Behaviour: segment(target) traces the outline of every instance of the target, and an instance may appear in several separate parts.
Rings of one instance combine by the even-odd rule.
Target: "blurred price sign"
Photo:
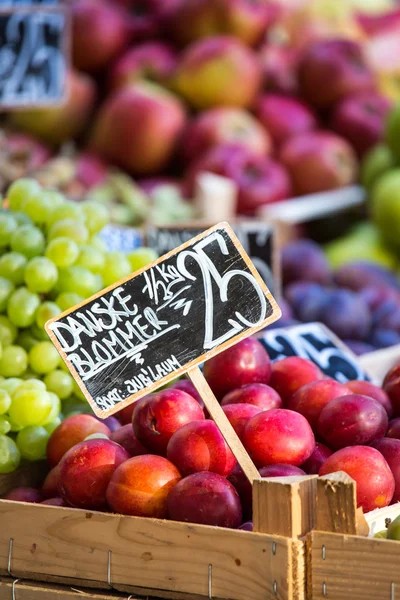
[[[131,252],[143,245],[143,234],[141,230],[134,228],[112,224],[108,224],[99,232],[99,236],[106,245],[108,250],[113,251],[121,251],[127,253]]]
[[[194,373],[201,388],[207,385],[197,366],[201,363],[279,318],[280,310],[228,224],[220,223],[180,246],[131,277],[121,281],[47,323],[46,330],[97,415],[103,418],[116,412],[185,372]],[[217,399],[206,406],[220,411]]]
[[[280,294],[280,263],[276,240],[276,227],[272,223],[243,221],[231,223],[231,227],[267,286],[276,297]],[[149,226],[146,231],[146,240],[148,245],[161,255],[186,242],[203,231],[204,223],[194,221],[189,223],[157,227]]]
[[[66,9],[54,6],[55,2],[45,2],[14,2],[11,7],[9,2],[0,4],[0,107],[11,108],[54,105],[62,102],[66,93],[66,76],[68,64],[69,24],[69,16]]]
[[[308,323],[284,328],[273,328],[261,333],[258,337],[273,361],[292,356],[298,356],[309,359],[316,363],[326,375],[343,383],[353,380],[370,380],[369,376],[360,363],[357,356],[330,330],[324,325],[320,323]]]

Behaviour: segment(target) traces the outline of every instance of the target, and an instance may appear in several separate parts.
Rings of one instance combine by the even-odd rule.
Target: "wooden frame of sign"
[[[187,373],[203,399],[205,405],[251,483],[259,474],[204,377],[198,365],[278,319],[281,313],[278,306],[229,225],[221,222],[130,276],[116,283],[46,323],[46,331],[97,416],[105,418],[181,375]],[[186,317],[189,313],[190,325],[182,328],[178,317]],[[141,367],[137,371],[142,377],[132,375],[133,365]],[[196,300],[198,312],[189,311]],[[234,295],[232,306],[228,300],[229,293]],[[204,322],[199,320],[200,311],[204,312]],[[168,350],[167,356],[160,355],[164,348]],[[125,330],[119,323],[125,319]],[[164,367],[157,376],[160,363]],[[192,271],[197,265],[197,277]],[[177,282],[180,288],[171,290]],[[144,305],[140,306],[140,298],[144,298]],[[168,313],[156,311],[167,308]],[[81,335],[85,341],[81,345]]]
[[[20,15],[34,16],[43,13],[47,15],[59,15],[63,16],[61,51],[65,61],[65,73],[66,75],[70,66],[71,46],[71,17],[70,12],[64,4],[53,5],[41,4],[19,4],[14,6],[10,6],[6,8],[0,8],[0,19],[5,16]],[[51,106],[57,106],[63,104],[69,92],[67,85],[68,83],[66,77],[64,77],[64,87],[63,94],[56,99],[49,98],[48,100],[40,101],[32,103],[30,100],[14,102],[7,100],[3,101],[0,93],[0,110],[11,110],[15,111],[22,110],[29,108],[45,108]],[[13,71],[19,72],[18,68],[14,65]],[[60,70],[59,63],[55,68]]]

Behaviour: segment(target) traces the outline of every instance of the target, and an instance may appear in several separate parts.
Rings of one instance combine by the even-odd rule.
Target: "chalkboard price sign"
[[[279,318],[280,310],[228,224],[221,223],[204,232],[130,277],[112,286],[47,323],[46,330],[97,415],[102,417],[110,415],[155,389]]]
[[[277,294],[280,286],[279,259],[276,249],[276,242],[275,227],[272,223],[249,221],[241,221],[231,224],[233,230],[243,247],[266,284],[273,294]],[[199,234],[204,229],[198,221],[190,223],[159,227],[151,226],[147,227],[147,244],[161,255]]]
[[[65,85],[67,65],[67,50],[69,27],[68,16],[63,8],[54,8],[43,2],[40,6],[24,7],[18,3],[17,7],[5,11],[0,3],[0,106],[9,108],[16,107],[53,105],[61,102],[65,94]]]
[[[343,383],[353,380],[369,380],[370,378],[352,351],[331,331],[324,325],[320,323],[308,323],[284,328],[274,328],[261,333],[259,339],[266,349],[272,361],[292,356],[298,356],[309,359],[316,363],[326,375]]]

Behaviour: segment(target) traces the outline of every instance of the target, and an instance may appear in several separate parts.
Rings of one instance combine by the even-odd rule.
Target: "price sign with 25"
[[[3,10],[3,6],[0,2],[0,106],[9,108],[16,107],[53,105],[61,102],[65,94],[66,75],[68,64],[69,20],[66,10],[61,8],[44,5],[33,7],[19,5]]]

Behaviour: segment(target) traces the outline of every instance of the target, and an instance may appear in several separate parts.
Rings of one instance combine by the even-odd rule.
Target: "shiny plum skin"
[[[274,408],[282,408],[282,400],[277,392],[269,386],[261,383],[254,383],[240,387],[229,392],[223,398],[221,402],[222,406],[230,404],[242,403],[251,404],[259,407],[264,410],[268,410]]]
[[[271,371],[270,386],[276,390],[285,404],[294,393],[303,386],[316,380],[323,379],[324,375],[317,365],[307,359],[295,356],[292,356],[273,363]]]
[[[322,379],[306,384],[294,393],[289,400],[287,405],[288,409],[298,412],[306,418],[315,433],[317,430],[318,418],[323,408],[330,402],[336,398],[351,393],[346,386],[332,379]]]

